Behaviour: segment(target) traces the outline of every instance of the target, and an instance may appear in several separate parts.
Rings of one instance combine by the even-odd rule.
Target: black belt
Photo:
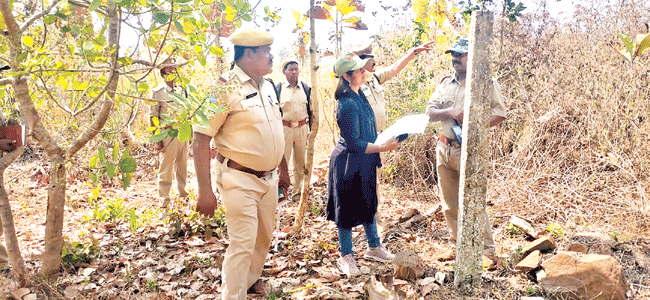
[[[267,171],[257,171],[244,166],[236,162],[231,159],[228,159],[227,166],[230,168],[243,172],[251,174],[259,178],[265,177],[266,176],[272,173],[275,170]],[[225,157],[219,153],[217,153],[217,160],[222,164],[225,159]]]

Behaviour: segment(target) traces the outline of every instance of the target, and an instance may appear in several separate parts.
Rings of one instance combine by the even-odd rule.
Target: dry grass
[[[495,40],[493,52],[493,68],[507,102],[508,121],[493,131],[492,158],[494,172],[490,176],[488,198],[494,205],[494,215],[499,216],[517,215],[528,218],[541,228],[557,222],[567,231],[596,230],[629,238],[647,237],[650,233],[650,224],[646,221],[650,213],[648,157],[650,129],[647,119],[650,106],[648,54],[640,60],[647,65],[624,61],[610,45],[617,42],[615,34],[621,32],[631,36],[644,29],[648,2],[632,1],[622,5],[609,5],[596,1],[592,7],[579,6],[571,22],[560,23],[543,13],[528,15],[518,23],[504,23],[499,19],[495,25]],[[427,133],[411,139],[385,160],[389,177],[395,185],[407,187],[426,198],[433,198],[436,127],[432,126]],[[445,59],[438,54],[428,54],[428,65],[421,60],[387,85],[388,101],[396,112],[393,117],[422,110],[427,99],[411,90],[431,90],[443,75],[450,74],[439,62]],[[404,51],[394,50],[403,33],[384,39],[385,61],[393,61]],[[421,106],[405,103],[420,98]],[[417,80],[423,73],[431,80]]]

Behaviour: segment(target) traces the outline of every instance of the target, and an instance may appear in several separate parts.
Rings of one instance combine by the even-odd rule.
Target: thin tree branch
[[[65,107],[58,102],[54,97],[47,86],[47,84],[43,78],[42,76],[38,76],[38,77],[43,85],[43,89],[44,89],[46,93],[50,98],[58,107],[67,112],[70,114],[74,113],[67,107]]]
[[[74,0],[68,0],[69,3],[80,7],[87,8],[89,7],[89,3],[82,2]],[[105,15],[103,16],[108,16],[108,13],[105,11],[99,8],[98,7],[95,11],[100,14]]]
[[[54,0],[50,5],[40,12],[31,16],[28,20],[25,21],[22,26],[20,26],[19,32],[21,33],[23,32],[37,20],[41,18],[45,15],[49,13],[51,9],[55,7],[60,1],[61,0]]]
[[[0,79],[0,86],[13,85],[15,82],[15,78],[11,77],[7,78],[4,78]]]

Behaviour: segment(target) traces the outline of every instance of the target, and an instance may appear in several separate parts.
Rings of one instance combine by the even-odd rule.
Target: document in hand
[[[429,121],[429,117],[424,114],[418,114],[416,115],[411,115],[405,116],[399,119],[392,125],[384,131],[378,135],[375,144],[381,145],[393,137],[396,137],[403,134],[419,133],[423,133]]]
[[[8,125],[6,126],[0,126],[0,139],[8,139],[16,141],[16,146],[20,146],[24,145],[25,137],[26,134],[24,125]]]

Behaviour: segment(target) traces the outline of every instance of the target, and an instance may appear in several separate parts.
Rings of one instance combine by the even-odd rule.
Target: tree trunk
[[[11,208],[5,188],[4,183],[4,171],[10,164],[24,152],[25,147],[19,147],[19,148],[5,155],[0,158],[0,217],[2,224],[9,261],[11,265],[11,270],[14,275],[23,286],[26,283],[27,273],[23,259],[20,250],[15,230]]]
[[[110,49],[114,49],[112,56],[112,70],[107,85],[107,95],[105,95],[99,112],[91,125],[71,145],[66,151],[64,155],[50,155],[51,168],[50,169],[50,183],[48,191],[48,202],[45,235],[45,249],[42,258],[42,267],[40,273],[43,275],[51,275],[59,270],[61,263],[61,251],[63,244],[63,238],[62,234],[65,204],[66,180],[66,169],[65,165],[66,161],[74,156],[78,150],[79,150],[98,134],[106,122],[112,110],[114,101],[113,100],[119,77],[116,73],[117,63],[117,59],[119,51],[119,14],[114,1],[107,1],[107,11],[109,20],[108,33],[108,45]]]
[[[304,216],[309,205],[309,197],[311,177],[313,169],[313,163],[315,140],[319,127],[319,115],[318,86],[317,75],[318,67],[316,63],[317,50],[315,40],[315,23],[313,13],[310,13],[310,19],[311,41],[309,52],[310,52],[311,84],[312,91],[310,96],[310,100],[312,115],[312,126],[308,138],[307,150],[305,160],[305,175],[303,179],[301,190],[301,196],[298,213],[294,222],[291,234],[296,235],[300,234],[304,221]],[[314,11],[315,0],[310,0],[310,12]]]
[[[493,86],[491,78],[489,44],[492,38],[492,30],[493,14],[488,11],[473,11],[471,25],[466,90],[466,98],[464,102],[463,140],[461,153],[459,207],[459,222],[460,226],[456,259],[454,285],[463,293],[471,292],[472,288],[480,284],[481,280],[484,224],[487,220],[481,217],[485,209],[486,190],[489,153],[489,122]]]
[[[47,276],[55,273],[60,269],[61,263],[61,251],[63,243],[63,238],[62,234],[64,215],[66,183],[66,171],[65,162],[66,160],[64,156],[55,156],[50,158],[51,165],[49,175],[48,201],[46,217],[45,240],[45,247],[42,256],[42,265],[40,273]]]

